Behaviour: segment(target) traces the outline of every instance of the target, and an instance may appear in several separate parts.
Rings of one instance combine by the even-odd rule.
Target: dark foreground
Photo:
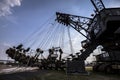
[[[120,80],[120,75],[116,74],[107,74],[97,73],[91,72],[90,75],[78,75],[80,74],[73,75],[69,75],[67,76],[65,72],[58,71],[44,70],[39,70],[37,71],[31,71],[23,72],[8,74],[0,74],[0,80]]]

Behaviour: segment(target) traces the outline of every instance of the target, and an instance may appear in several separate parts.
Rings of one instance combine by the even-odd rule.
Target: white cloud
[[[108,3],[104,6],[109,7],[120,7],[120,0],[108,0]]]
[[[12,14],[12,8],[16,6],[21,6],[21,1],[23,0],[0,0],[0,16],[4,16]]]
[[[0,60],[6,60],[7,58],[7,54],[5,52],[10,46],[11,48],[11,45],[7,43],[3,42],[5,43],[0,43]]]
[[[95,55],[94,57],[92,53],[91,53],[89,57],[86,58],[88,59],[84,60],[89,63],[92,63],[90,62],[96,61]]]

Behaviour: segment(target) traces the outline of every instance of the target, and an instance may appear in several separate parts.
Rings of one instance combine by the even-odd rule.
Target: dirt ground
[[[10,65],[1,65],[0,63],[0,70],[9,68],[13,67]]]
[[[120,80],[120,75],[118,74],[108,74],[98,73],[90,72],[90,75],[81,75],[77,74],[73,75],[66,75],[66,73],[61,71],[57,71],[45,70],[40,70],[34,71],[36,70],[32,71],[20,72],[17,73],[7,74],[0,74],[0,80]]]

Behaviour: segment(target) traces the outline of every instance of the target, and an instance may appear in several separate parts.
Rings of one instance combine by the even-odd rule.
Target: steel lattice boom
[[[72,27],[81,34],[88,39],[89,39],[88,36],[82,33],[81,30],[84,30],[88,35],[89,33],[89,29],[88,31],[89,27],[90,23],[91,25],[92,19],[87,17],[79,16],[68,14],[56,12],[56,21],[58,21],[58,22],[67,26],[71,26]]]
[[[106,8],[105,7],[102,1],[103,0],[91,0],[91,1],[95,8],[97,13],[98,13],[102,10]]]

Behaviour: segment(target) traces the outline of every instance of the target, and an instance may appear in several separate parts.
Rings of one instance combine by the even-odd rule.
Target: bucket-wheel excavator
[[[92,3],[95,8],[95,13],[96,14],[92,15],[92,18],[74,15],[64,13],[56,12],[56,17],[55,21],[63,25],[72,27],[74,29],[79,33],[87,39],[81,42],[82,50],[81,48],[80,53],[76,53],[76,55],[70,54],[71,58],[63,59],[62,58],[62,54],[64,54],[64,51],[60,48],[62,47],[53,47],[48,50],[49,54],[47,58],[45,58],[39,59],[38,57],[44,53],[44,50],[40,49],[41,48],[36,49],[36,55],[32,57],[31,56],[27,56],[25,55],[28,51],[29,53],[30,48],[26,49],[23,48],[23,45],[20,45],[16,47],[10,48],[5,52],[9,55],[9,56],[17,61],[18,61],[29,66],[38,66],[42,69],[55,69],[60,70],[58,69],[65,70],[65,67],[68,73],[86,73],[85,69],[85,65],[84,62],[86,59],[93,51],[97,46],[102,45],[103,47],[103,53],[100,54],[95,56],[96,57],[96,61],[94,67],[93,65],[93,70],[96,71],[115,72],[120,72],[120,8],[105,8],[104,4],[103,4],[102,0],[91,0]],[[58,54],[56,53],[59,53],[59,57],[58,59]]]
[[[95,9],[95,14],[93,18],[89,18],[80,16],[73,15],[61,13],[56,13],[57,17],[56,21],[57,20],[60,23],[67,26],[71,26],[73,28],[86,38],[87,39],[81,42],[81,43],[83,50],[81,50],[82,52],[82,54],[77,57],[79,58],[73,60],[69,65],[68,71],[73,72],[84,72],[84,62],[83,62],[93,51],[97,46],[102,45],[104,47],[103,49],[105,53],[101,54],[96,56],[97,62],[96,60],[96,65],[93,66],[93,70],[96,71],[100,71],[111,72],[118,71],[119,73],[120,67],[120,32],[120,8],[105,8],[104,4],[103,4],[102,0],[91,0],[91,1],[94,6],[96,10]],[[80,31],[84,30],[85,34],[84,34]],[[71,66],[74,65],[76,66]],[[107,54],[109,55],[106,55]]]

